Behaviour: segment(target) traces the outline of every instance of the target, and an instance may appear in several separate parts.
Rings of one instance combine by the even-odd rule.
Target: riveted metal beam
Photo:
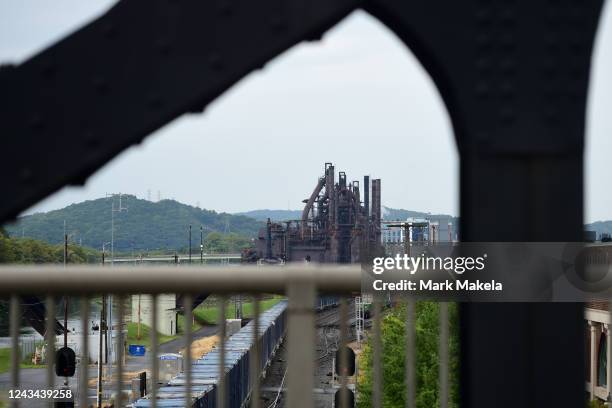
[[[461,228],[463,241],[580,241],[583,218],[582,173],[586,100],[591,54],[602,0],[490,1],[314,0],[252,2],[235,0],[198,1],[136,0],[120,2],[101,18],[20,65],[0,68],[0,127],[5,155],[0,165],[0,180],[5,198],[0,203],[0,221],[7,220],[66,184],[79,184],[118,153],[185,112],[197,112],[241,78],[296,43],[316,38],[357,7],[362,7],[383,22],[403,40],[428,71],[439,90],[450,114],[460,155]],[[499,406],[576,406],[583,403],[582,306],[578,305],[462,305],[461,310],[461,396],[464,407]],[[540,391],[554,388],[554,394]]]
[[[0,181],[5,199],[0,201],[0,222],[7,221],[48,195],[66,185],[83,184],[90,175],[127,147],[142,141],[146,136],[184,113],[203,110],[206,105],[251,71],[262,67],[266,62],[301,41],[318,37],[355,8],[356,0],[305,0],[252,2],[248,1],[196,1],[139,0],[120,2],[98,19],[18,66],[0,70],[0,132],[3,136],[4,157],[0,167]]]

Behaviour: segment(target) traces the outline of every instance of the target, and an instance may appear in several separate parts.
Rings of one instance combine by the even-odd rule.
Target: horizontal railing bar
[[[361,291],[361,270],[359,266],[311,265],[302,264],[286,266],[223,266],[219,267],[185,266],[178,267],[174,266],[116,266],[112,269],[98,265],[70,265],[66,267],[59,265],[0,265],[0,295],[29,293],[66,294],[135,293],[239,293],[284,293],[288,282],[304,281],[313,283],[320,292],[348,293]]]

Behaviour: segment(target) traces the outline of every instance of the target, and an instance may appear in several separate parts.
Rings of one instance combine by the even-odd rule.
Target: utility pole
[[[204,227],[200,226],[200,263],[203,264],[203,228]]]
[[[141,336],[141,294],[138,294],[138,318],[137,335],[137,339],[140,340]]]
[[[193,226],[189,225],[189,264],[191,264],[192,260],[192,227]]]
[[[103,333],[104,329],[103,326],[104,312],[105,314],[104,308],[105,298],[103,295],[103,306],[100,314],[99,331],[98,361],[98,365],[97,394],[97,407],[102,407],[102,375],[102,371],[103,363],[102,365],[103,337]]]
[[[66,220],[64,220],[63,225],[63,230],[65,246],[66,246],[67,237],[66,228]],[[64,247],[64,257],[63,262],[65,268],[66,265],[66,259],[67,253],[66,255],[66,250]]]
[[[97,407],[102,407],[102,377],[102,369],[103,365],[102,360],[103,347],[103,343],[105,328],[104,320],[106,315],[105,313],[106,299],[105,295],[102,295],[102,308],[100,313],[99,330],[98,362],[98,366],[97,393]],[[102,251],[102,264],[104,267],[105,255],[105,245],[103,242]]]
[[[112,205],[111,206],[111,267],[114,267],[114,216],[115,212],[129,211],[127,207],[123,207],[122,202],[122,193],[114,193],[106,196],[110,196]],[[108,365],[109,373],[109,378],[112,378],[112,369],[113,355],[114,355],[112,346],[113,342],[113,331],[112,310],[112,306],[113,300],[112,295],[108,295],[108,300],[109,304],[108,309],[108,321],[110,336],[110,341],[111,345],[110,350],[110,361],[107,361]],[[115,197],[119,196],[119,204],[117,208],[115,205]]]

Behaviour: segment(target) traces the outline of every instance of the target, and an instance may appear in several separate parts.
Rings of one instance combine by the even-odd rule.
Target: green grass
[[[0,348],[0,373],[3,373],[8,371],[10,366],[10,354],[11,356],[10,348]]]
[[[137,335],[138,333],[138,323],[132,322],[127,323],[128,330],[127,343],[130,344],[135,344],[144,345],[147,349],[150,348],[151,342],[151,328],[145,324],[141,324],[141,333],[140,340]],[[170,336],[158,333],[158,340],[159,344],[162,344],[177,338],[179,336]]]
[[[10,367],[11,349],[9,348],[0,348],[0,374],[3,373],[8,372]],[[22,361],[19,368],[42,368],[46,365],[34,365],[29,362]]]
[[[198,329],[205,325],[213,325],[217,323],[219,312],[219,307],[209,301],[198,306],[193,312],[195,321],[192,327],[192,332]],[[128,329],[128,334],[127,343],[144,345],[148,350],[150,347],[150,338],[151,328],[145,324],[141,324],[141,335],[139,340],[137,337],[137,330],[138,324],[133,322],[127,323]],[[185,320],[183,315],[178,315],[177,321],[179,336],[171,336],[158,334],[159,345],[177,338],[184,332]],[[266,311],[283,299],[283,297],[277,296],[263,300],[259,303],[261,312]],[[253,315],[253,302],[245,302],[243,305],[243,313],[245,318],[251,318]],[[226,318],[230,319],[234,317],[234,310],[233,303],[228,303],[226,309]]]
[[[208,324],[216,324],[219,316],[219,306],[215,306],[207,305],[205,301],[203,304],[197,307],[194,311],[194,313],[196,320]],[[272,297],[274,298],[264,300],[260,302],[260,311],[263,312],[269,309],[278,303],[283,297]],[[253,302],[243,302],[242,306],[243,308],[243,318],[253,318]],[[225,317],[229,319],[234,318],[234,307],[233,302],[227,304]]]

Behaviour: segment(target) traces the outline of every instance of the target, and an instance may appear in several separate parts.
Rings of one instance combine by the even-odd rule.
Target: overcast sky
[[[349,180],[361,179],[365,173],[382,180],[382,202],[389,207],[458,214],[458,169],[457,154],[447,113],[433,84],[418,62],[391,32],[367,14],[358,11],[327,33],[321,42],[297,46],[267,65],[264,69],[245,78],[206,109],[205,114],[183,116],[151,135],[142,145],[125,151],[93,176],[83,188],[65,188],[28,211],[46,211],[113,192],[129,193],[143,198],[160,196],[218,211],[236,212],[262,208],[298,209],[314,187],[326,161],[333,161],[337,169],[346,171]],[[586,221],[612,219],[612,186],[610,182],[612,149],[612,11],[608,6],[604,11],[595,53],[588,113],[586,175]],[[106,0],[0,1],[0,62],[19,62],[82,25],[108,8],[114,1]]]

